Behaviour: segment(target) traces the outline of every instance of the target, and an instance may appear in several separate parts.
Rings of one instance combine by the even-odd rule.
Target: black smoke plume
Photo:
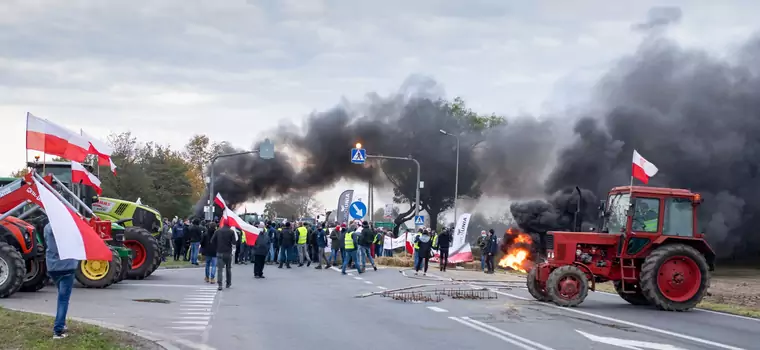
[[[636,150],[659,168],[659,173],[649,181],[651,186],[686,188],[702,194],[705,200],[700,209],[700,227],[720,257],[740,259],[755,256],[760,253],[760,131],[760,40],[752,40],[728,58],[719,58],[702,51],[685,49],[664,38],[653,36],[646,38],[635,54],[623,60],[602,79],[596,100],[603,113],[580,119],[575,125],[575,143],[557,153],[558,163],[545,183],[545,192],[550,194],[571,186],[579,186],[602,198],[611,187],[629,184],[632,154]],[[567,201],[554,195],[550,200],[515,204],[511,209],[520,226],[527,230],[541,231],[567,225]]]

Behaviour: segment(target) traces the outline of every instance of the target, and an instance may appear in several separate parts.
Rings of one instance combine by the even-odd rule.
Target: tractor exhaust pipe
[[[575,213],[574,215],[573,230],[575,232],[580,232],[582,228],[581,227],[582,221],[581,223],[582,217],[582,208],[581,204],[583,200],[583,199],[580,188],[577,185],[575,188],[578,194],[578,200]]]

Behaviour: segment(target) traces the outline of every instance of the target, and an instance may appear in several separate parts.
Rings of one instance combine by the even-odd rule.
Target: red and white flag
[[[45,210],[53,231],[60,259],[93,260],[112,261],[112,252],[90,225],[83,221],[79,215],[71,210],[63,203],[49,190],[35,179],[33,179],[39,197],[32,193],[31,199]]]
[[[71,171],[72,183],[81,183],[91,187],[95,189],[96,193],[100,196],[102,193],[101,181],[97,177],[91,173],[80,163],[71,160]]]
[[[43,118],[37,117],[27,112],[26,150],[34,150],[53,155],[80,162],[84,161],[89,153],[89,142],[78,134],[66,128],[51,122]]]
[[[259,233],[261,232],[261,229],[249,224],[243,220],[234,212],[228,208],[224,207],[224,220],[228,226],[237,228],[244,232],[247,246],[253,246],[255,243]]]
[[[116,175],[116,166],[112,160],[113,149],[105,143],[94,137],[88,134],[81,129],[80,130],[80,134],[88,143],[88,149],[89,153],[97,156],[99,166],[109,166],[113,174]]]
[[[645,184],[647,184],[650,178],[654,176],[658,172],[658,168],[653,164],[644,158],[634,149],[633,155],[632,170],[632,176]]]
[[[217,193],[216,197],[214,199],[215,204],[224,209],[225,208],[227,207],[225,202],[220,193]]]

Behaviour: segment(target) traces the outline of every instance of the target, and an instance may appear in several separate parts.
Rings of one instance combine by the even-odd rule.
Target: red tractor
[[[634,186],[614,187],[600,208],[602,221],[601,229],[597,232],[547,232],[547,260],[536,265],[529,273],[527,281],[528,292],[539,301],[551,301],[560,306],[576,306],[582,303],[590,290],[594,291],[596,283],[612,281],[617,292],[625,300],[634,305],[653,305],[662,310],[675,311],[686,311],[696,306],[703,298],[710,284],[710,272],[714,270],[715,254],[697,228],[697,208],[702,202],[701,196],[688,190]]]

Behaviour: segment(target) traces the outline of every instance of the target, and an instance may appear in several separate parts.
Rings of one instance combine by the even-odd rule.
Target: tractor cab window
[[[651,232],[653,233],[658,231],[659,210],[660,200],[656,198],[634,198],[634,214],[632,222],[632,230],[638,232]]]
[[[665,202],[663,229],[663,235],[680,236],[693,236],[693,209],[692,200],[688,198],[667,198]]]
[[[627,222],[626,211],[628,209],[630,201],[630,194],[625,193],[610,195],[606,207],[607,212],[606,214],[605,227],[603,228],[603,232],[614,233],[618,233],[624,231]]]

